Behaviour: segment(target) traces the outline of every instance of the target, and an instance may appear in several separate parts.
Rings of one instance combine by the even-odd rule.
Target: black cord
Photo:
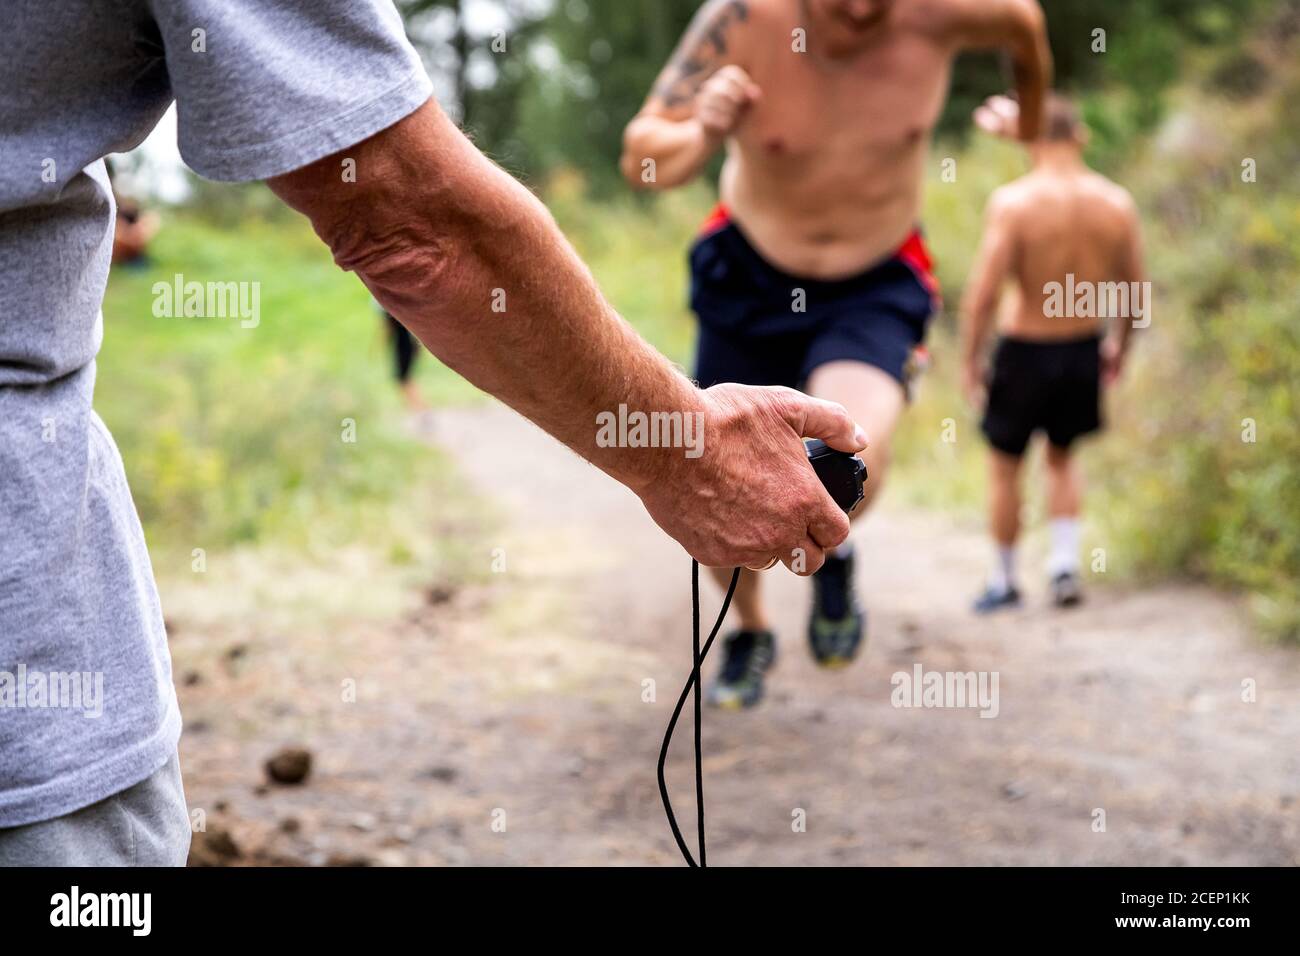
[[[693,668],[675,707],[664,736],[658,763],[658,784],[668,821],[677,845],[689,866],[707,866],[705,840],[705,818],[703,788],[701,739],[701,667],[724,621],[740,577],[740,568],[735,569],[717,619],[701,651],[700,641],[699,564],[692,560],[693,639]],[[695,725],[694,734],[699,863],[693,858],[678,826],[669,797],[665,779],[665,768],[668,751],[676,725],[693,687]]]

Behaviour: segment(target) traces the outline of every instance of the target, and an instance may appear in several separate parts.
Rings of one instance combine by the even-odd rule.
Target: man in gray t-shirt
[[[821,488],[804,458],[800,436],[822,437],[843,450],[859,451],[865,440],[841,408],[782,390],[721,386],[701,392],[647,346],[608,306],[539,203],[474,149],[430,99],[430,84],[389,0],[6,0],[0,42],[0,862],[133,862],[149,837],[147,818],[113,844],[88,832],[112,815],[94,811],[103,802],[184,813],[174,762],[180,724],[158,595],[119,453],[91,405],[115,210],[102,157],[139,145],[174,98],[182,157],[198,173],[217,180],[266,180],[281,198],[308,216],[340,266],[357,272],[378,300],[448,365],[515,408],[639,495],[653,519],[706,565],[762,564],[776,556],[810,574],[847,533],[848,522]],[[704,454],[664,448],[612,448],[598,439],[598,415],[622,406],[700,416]],[[183,861],[187,830],[172,852],[148,859]],[[46,840],[31,830],[58,822]],[[493,309],[503,290],[510,307]],[[156,793],[137,793],[156,779]]]

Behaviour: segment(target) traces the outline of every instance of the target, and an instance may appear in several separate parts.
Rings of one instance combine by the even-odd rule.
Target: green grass
[[[432,520],[426,500],[453,493],[442,457],[404,437],[381,321],[361,283],[339,270],[303,221],[293,218],[251,219],[229,229],[184,212],[168,215],[145,271],[114,269],[104,307],[105,338],[98,364],[96,406],[120,445],[156,565],[188,567],[191,551],[269,545],[322,555],[339,546],[362,541],[400,561],[428,552],[413,515]],[[238,318],[160,318],[153,315],[154,282],[170,282],[178,272],[188,281],[250,282],[260,284],[260,324],[243,329]],[[419,374],[428,391],[441,401],[471,397],[474,390],[432,360],[425,360]],[[345,419],[355,422],[356,442],[344,442]]]

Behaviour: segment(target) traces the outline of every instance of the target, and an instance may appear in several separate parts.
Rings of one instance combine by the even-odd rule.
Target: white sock
[[[997,545],[995,558],[989,578],[988,585],[995,592],[1004,593],[1012,589],[1015,583],[1015,545],[1007,546]]]
[[[1051,545],[1048,566],[1049,576],[1053,578],[1065,573],[1077,573],[1080,565],[1079,556],[1081,537],[1081,527],[1079,519],[1074,517],[1061,517],[1050,520],[1050,533]]]

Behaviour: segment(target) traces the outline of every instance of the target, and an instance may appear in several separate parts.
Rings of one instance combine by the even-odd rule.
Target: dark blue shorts
[[[894,255],[858,275],[838,281],[806,279],[782,271],[764,260],[719,206],[690,252],[691,305],[700,321],[695,376],[701,388],[724,382],[754,385],[782,385],[801,389],[818,366],[837,360],[855,360],[880,368],[905,386],[911,353],[923,342],[928,322],[938,303],[938,288],[931,272],[931,261],[918,231]]]

